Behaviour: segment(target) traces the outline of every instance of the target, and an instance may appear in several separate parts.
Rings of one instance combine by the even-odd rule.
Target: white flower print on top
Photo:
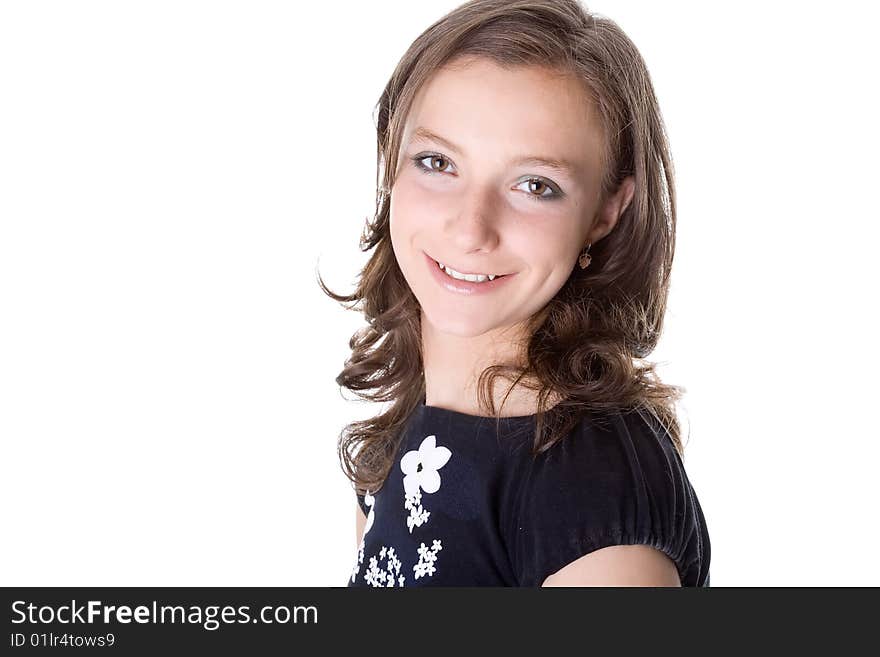
[[[365,542],[363,538],[362,538],[359,545],[357,555],[357,560],[353,567],[351,575],[351,583],[355,582],[356,578],[364,559],[364,548]]]
[[[448,448],[441,446],[436,446],[436,435],[430,435],[423,440],[417,450],[411,450],[402,457],[400,466],[405,475],[403,481],[406,495],[413,495],[420,489],[427,493],[433,493],[440,489],[441,481],[438,471],[451,458],[451,452]]]
[[[418,548],[419,561],[413,568],[415,575],[415,580],[425,575],[432,576],[436,570],[434,564],[437,559],[436,555],[442,548],[441,541],[435,539],[432,544],[431,548],[426,547],[425,543],[421,543],[419,550]]]
[[[405,496],[404,508],[410,511],[410,515],[407,519],[407,526],[411,534],[414,526],[420,526],[427,522],[430,515],[429,511],[425,510],[421,503],[421,491],[417,490],[413,496],[409,495]]]
[[[366,492],[364,498],[365,503],[370,509],[368,514],[366,520],[364,531],[364,536],[370,530],[373,524],[375,516],[374,510],[375,498],[368,492]]]
[[[404,474],[403,483],[405,494],[405,502],[404,507],[411,512],[406,521],[411,534],[414,526],[420,526],[428,521],[430,514],[422,505],[421,492],[434,493],[440,489],[441,479],[438,470],[448,462],[452,453],[447,447],[436,445],[436,435],[431,435],[424,438],[417,450],[411,450],[402,457],[400,467]]]
[[[360,567],[364,560],[364,553],[365,537],[373,525],[375,516],[375,498],[367,491],[364,497],[365,504],[369,507],[369,512],[367,516],[363,534],[358,549],[357,556],[357,560],[353,567],[351,575],[351,581],[355,582],[357,574],[359,573]]]
[[[446,447],[437,445],[435,434],[424,438],[418,448],[405,453],[399,464],[403,473],[403,485],[405,496],[405,508],[411,512],[407,522],[411,534],[414,526],[421,526],[429,520],[430,512],[424,508],[422,493],[435,494],[441,487],[440,469],[451,459],[452,451]],[[360,565],[364,566],[363,579],[369,585],[375,587],[404,587],[406,578],[401,574],[402,564],[393,546],[382,545],[378,552],[365,563],[364,554],[364,539],[359,546],[358,559],[352,573],[352,583],[360,572]],[[442,548],[440,540],[434,539],[430,548],[423,542],[418,550],[418,562],[413,567],[415,579],[435,575],[437,554]],[[369,506],[369,513],[365,524],[364,535],[371,529],[375,519],[375,499],[368,491],[364,497],[365,506]]]
[[[379,558],[371,557],[369,561],[369,567],[365,574],[365,581],[373,587],[393,587],[396,585],[400,587],[404,586],[405,577],[400,574],[402,563],[397,557],[393,547],[388,548],[383,545],[381,549]],[[378,561],[386,560],[386,566],[385,570],[380,569]]]

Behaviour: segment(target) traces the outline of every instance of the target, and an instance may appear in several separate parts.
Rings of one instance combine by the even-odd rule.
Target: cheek
[[[389,212],[389,229],[392,248],[398,263],[405,274],[409,273],[416,264],[415,259],[417,249],[428,248],[422,235],[429,227],[427,222],[432,213],[427,210],[424,204],[419,202],[418,194],[413,193],[411,186],[398,183],[394,187],[391,197]]]
[[[391,197],[390,218],[392,239],[404,239],[428,229],[441,222],[443,214],[440,208],[437,204],[432,205],[432,200],[430,195],[424,193],[415,182],[408,180],[405,175],[396,181]]]
[[[558,268],[570,259],[574,246],[578,241],[578,235],[563,224],[560,218],[549,218],[545,217],[535,221],[520,220],[517,224],[517,230],[510,231],[508,242],[515,248],[518,253],[524,254],[525,260],[531,262],[535,268],[549,273]]]
[[[554,232],[547,229],[541,231],[531,232],[529,242],[518,245],[518,253],[522,254],[522,261],[530,270],[530,287],[534,302],[540,306],[548,302],[563,286],[569,278],[574,268],[577,255],[573,253],[573,244],[577,244],[577,236],[567,231]]]

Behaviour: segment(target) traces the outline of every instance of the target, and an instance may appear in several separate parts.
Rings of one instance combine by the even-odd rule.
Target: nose
[[[500,201],[495,191],[487,186],[480,187],[474,186],[462,195],[461,200],[445,224],[445,232],[449,243],[454,245],[460,253],[469,253],[477,251],[492,251],[498,243],[501,212]]]

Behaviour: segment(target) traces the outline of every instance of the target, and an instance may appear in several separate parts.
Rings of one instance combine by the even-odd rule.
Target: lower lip
[[[426,254],[424,254],[425,259],[434,279],[441,285],[448,290],[455,293],[467,295],[484,294],[497,290],[499,287],[504,286],[509,279],[513,278],[517,274],[510,274],[498,277],[490,281],[486,281],[481,283],[466,281],[453,278],[440,269],[436,261]]]

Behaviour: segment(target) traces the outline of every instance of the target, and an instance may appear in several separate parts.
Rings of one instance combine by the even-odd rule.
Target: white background
[[[364,222],[373,209],[375,173],[374,105],[409,42],[457,2],[152,2],[3,2],[0,11],[0,585],[345,585],[355,558],[355,497],[337,462],[336,441],[344,424],[376,412],[334,384],[361,318],[325,297],[316,285],[316,266],[333,289],[348,293],[366,256],[356,248]],[[877,312],[876,308],[877,168],[876,37],[864,3],[839,4],[742,2],[734,4],[603,0],[587,6],[617,21],[637,45],[649,66],[670,135],[680,204],[678,242],[665,338],[653,356],[666,380],[688,388],[681,410],[687,442],[685,463],[712,535],[712,586],[880,585],[877,518]]]

